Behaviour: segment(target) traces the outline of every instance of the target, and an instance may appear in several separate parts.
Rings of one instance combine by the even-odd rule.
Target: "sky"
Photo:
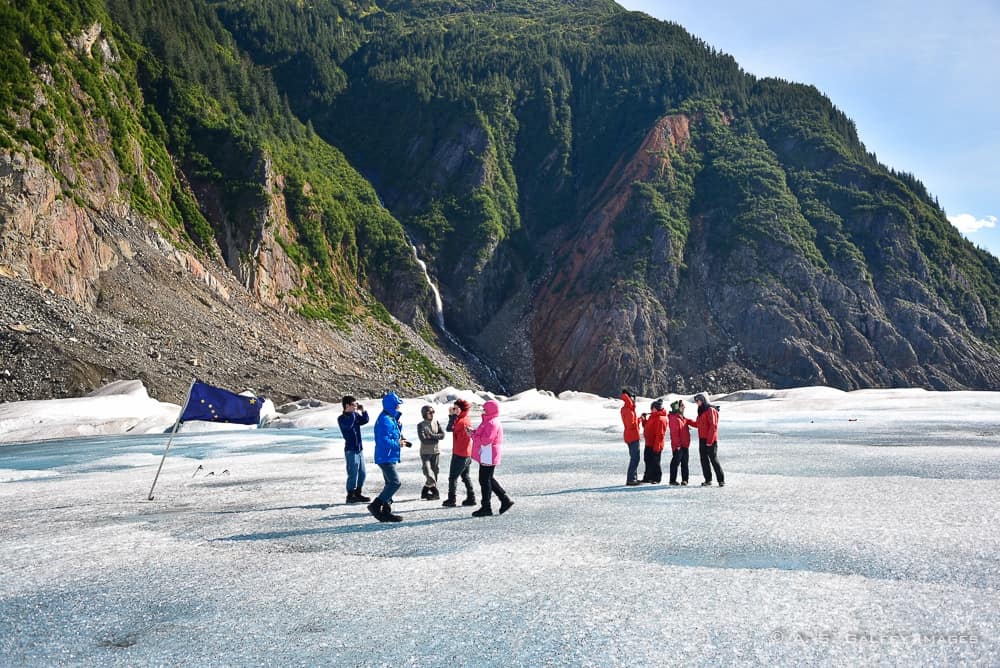
[[[363,506],[347,505],[343,439],[336,424],[339,402],[283,415],[293,428],[191,433],[185,423],[165,460],[153,500],[147,496],[163,454],[170,420],[139,383],[116,385],[100,397],[0,404],[0,416],[34,426],[34,437],[52,437],[51,420],[102,427],[112,415],[158,419],[160,434],[140,434],[121,422],[116,433],[0,446],[0,658],[9,666],[217,665],[342,666],[586,666],[867,665],[1000,665],[1000,609],[992,592],[999,590],[1000,457],[996,429],[1000,392],[927,392],[916,388],[843,392],[829,388],[746,391],[712,399],[720,405],[719,455],[726,486],[703,487],[696,440],[689,457],[688,486],[652,485],[626,486],[627,455],[617,399],[528,391],[500,402],[505,452],[494,476],[516,503],[506,514],[474,519],[471,506],[450,508],[418,498],[424,479],[417,450],[403,452],[392,510],[404,518],[400,523],[378,523]],[[482,397],[447,388],[435,396],[405,398],[402,433],[413,436],[420,404],[444,406],[460,395],[481,404]],[[382,490],[382,474],[372,462],[372,423],[362,429],[367,472],[364,493],[373,496]],[[439,488],[447,475],[453,440],[443,441]]]
[[[718,50],[732,54],[745,71],[758,76],[772,76],[816,86],[856,123],[860,138],[884,165],[914,174],[938,200],[951,221],[974,243],[1000,257],[1000,2],[996,0],[961,0],[951,3],[922,0],[843,0],[839,3],[793,0],[618,0],[622,6],[677,23]]]

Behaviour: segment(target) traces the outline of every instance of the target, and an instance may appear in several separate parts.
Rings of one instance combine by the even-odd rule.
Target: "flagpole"
[[[153,492],[175,434],[179,427],[181,421],[181,417],[186,409],[192,392],[193,386],[196,381],[192,381],[190,386],[184,403],[181,408],[180,412],[171,432],[164,452],[149,493],[147,500],[151,501],[154,499]]]

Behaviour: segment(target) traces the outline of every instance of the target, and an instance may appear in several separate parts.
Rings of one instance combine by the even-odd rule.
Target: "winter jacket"
[[[621,409],[621,416],[624,427],[624,442],[631,443],[640,440],[639,420],[636,414],[634,399],[625,393],[620,394],[625,405]]]
[[[707,398],[699,405],[696,423],[699,439],[702,439],[709,445],[716,443],[718,439],[718,427],[719,415],[717,410],[707,403]],[[704,395],[697,395],[703,397],[704,400]]]
[[[379,415],[374,425],[375,445],[374,460],[376,464],[400,463],[400,444],[401,434],[397,408],[403,401],[394,393],[390,391],[382,400],[383,410]]]
[[[355,412],[345,413],[338,417],[338,424],[345,440],[345,452],[351,451],[356,452],[362,451],[361,426],[369,423],[369,416],[367,412],[353,411]]]
[[[667,414],[664,409],[653,410],[647,417],[641,419],[645,441],[645,447],[650,449],[655,452],[661,452],[664,448],[665,437],[668,427]]]
[[[676,451],[683,448],[689,448],[691,439],[689,428],[698,426],[696,422],[687,418],[681,413],[670,412],[668,416],[668,425],[672,451]]]
[[[491,400],[484,403],[482,421],[471,435],[472,445],[472,458],[482,464],[481,457],[482,450],[486,448],[492,448],[492,463],[487,465],[496,466],[500,465],[503,440],[503,429],[499,419],[499,404],[495,401]]]
[[[417,425],[418,438],[421,444],[420,453],[422,455],[440,454],[439,442],[445,437],[445,433],[441,428],[437,420],[424,420]]]
[[[458,416],[451,415],[449,419],[449,424],[446,431],[453,432],[453,440],[452,455],[462,457],[471,457],[471,438],[466,428],[471,426],[469,415],[469,409],[467,408],[460,412]]]

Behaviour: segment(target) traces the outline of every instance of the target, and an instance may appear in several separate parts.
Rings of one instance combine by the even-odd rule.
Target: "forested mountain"
[[[447,339],[428,324],[432,303],[406,239],[414,239],[443,292],[446,326],[500,373],[508,388],[576,389],[610,393],[625,384],[647,394],[770,385],[899,386],[994,388],[1000,386],[1000,264],[960,236],[916,177],[888,169],[864,148],[850,120],[813,87],[753,76],[681,28],[600,0],[389,1],[183,0],[176,2],[61,0],[55,3],[17,1],[0,9],[4,67],[2,146],[5,172],[48,174],[59,215],[6,184],[0,258],[6,272],[115,317],[96,288],[80,287],[79,248],[36,250],[40,222],[75,210],[73,220],[96,219],[94,235],[121,257],[122,220],[141,238],[152,228],[173,254],[225,268],[251,303],[284,313],[281,327],[330,331],[332,349],[348,347],[349,374],[331,350],[312,350],[320,365],[351,378],[431,386],[463,373],[435,352]],[[115,269],[96,261],[86,280],[99,287]],[[30,345],[26,333],[7,334],[9,347]],[[350,346],[371,337],[382,343],[365,350]],[[160,280],[151,271],[131,284]]]
[[[0,398],[32,398],[85,391],[108,379],[141,377],[155,391],[179,400],[193,376],[234,387],[254,387],[278,399],[304,395],[335,398],[345,391],[377,393],[390,386],[415,391],[471,381],[462,365],[442,355],[426,315],[434,302],[401,225],[380,203],[376,192],[335,147],[324,141],[291,112],[266,67],[256,65],[240,49],[208,3],[102,2],[98,0],[41,0],[0,5],[3,90],[0,100],[0,185],[0,289],[9,307],[2,313]]]

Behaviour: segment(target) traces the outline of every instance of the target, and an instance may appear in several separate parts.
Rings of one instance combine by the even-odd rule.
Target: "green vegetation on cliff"
[[[191,243],[206,252],[213,252],[223,226],[244,229],[265,210],[270,196],[284,195],[296,236],[278,240],[310,278],[305,288],[308,314],[332,317],[362,311],[354,286],[367,286],[379,293],[390,284],[390,266],[412,263],[403,230],[381,205],[372,187],[350,166],[340,151],[318,138],[307,124],[294,117],[265,66],[255,64],[241,51],[217,17],[211,3],[189,0],[168,3],[84,0],[50,2],[20,2],[0,7],[2,78],[0,102],[0,145],[10,149],[27,142],[36,156],[48,162],[70,192],[74,192],[73,170],[59,166],[64,161],[80,162],[100,155],[105,130],[119,170],[129,181],[123,187],[136,210],[177,230],[179,243]],[[268,192],[266,166],[285,183],[281,193]],[[336,92],[335,80],[319,76],[308,88]]]

